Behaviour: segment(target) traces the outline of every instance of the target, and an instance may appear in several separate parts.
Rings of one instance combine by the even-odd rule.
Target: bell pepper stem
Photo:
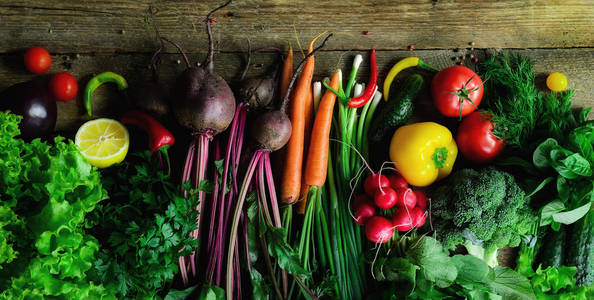
[[[418,64],[421,68],[422,67],[432,70],[436,72],[437,72],[441,71],[437,68],[430,65],[429,65],[420,59],[419,58]]]
[[[448,149],[445,147],[441,147],[436,149],[433,155],[433,159],[434,163],[437,168],[441,168],[445,166],[444,165],[448,155]]]

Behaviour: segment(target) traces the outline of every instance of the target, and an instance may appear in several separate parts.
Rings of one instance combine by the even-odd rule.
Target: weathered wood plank
[[[564,72],[569,80],[569,88],[576,90],[574,106],[594,106],[594,84],[592,80],[594,73],[591,68],[594,64],[594,49],[580,49],[552,50],[542,49],[540,50],[519,50],[522,54],[532,57],[535,62],[535,70],[538,80],[542,83],[547,73],[554,71]],[[147,54],[122,54],[118,55],[62,55],[53,57],[54,63],[51,72],[69,71],[79,78],[81,90],[92,74],[110,70],[124,75],[133,85],[149,78],[148,62],[151,56]],[[421,57],[425,61],[438,67],[445,67],[454,63],[453,58],[458,58],[468,51],[464,50],[455,52],[450,50],[423,50],[419,51],[380,51],[376,54],[381,80],[393,64],[402,57],[414,55]],[[13,54],[0,55],[0,90],[15,83],[27,80],[33,77],[24,70],[21,56]],[[348,70],[355,52],[331,51],[322,51],[316,58],[316,77],[319,78],[330,75],[338,66]],[[245,57],[244,53],[219,53],[215,58],[215,70],[232,83],[236,81],[241,72]],[[59,112],[57,130],[70,130],[76,128],[87,119],[79,100],[66,103],[59,103]],[[120,103],[115,88],[103,87],[97,90],[93,100],[94,112],[99,116],[108,116]],[[163,63],[160,71],[163,82],[170,83],[176,74],[184,69],[183,63],[178,65],[179,55],[168,54],[163,57]],[[259,53],[254,55],[248,76],[254,76],[263,73],[273,62],[276,56],[271,53]],[[367,77],[367,61],[365,61],[359,73],[364,81]],[[193,62],[201,60],[204,55],[192,54],[189,59]],[[483,50],[474,50],[473,54],[482,59],[485,55]],[[428,76],[432,73],[418,69],[414,69],[404,73],[422,72]],[[467,58],[467,65],[472,65]]]
[[[439,49],[468,48],[471,41],[478,48],[521,48],[594,47],[594,3],[590,0],[542,1],[509,0],[501,1],[447,1],[443,0],[373,1],[344,0],[340,1],[319,1],[248,0],[236,1],[216,14],[214,29],[215,38],[222,42],[217,47],[224,51],[237,51],[245,48],[245,38],[249,36],[255,47],[266,47],[295,41],[294,24],[302,43],[324,30],[335,31],[336,37],[328,43],[328,50],[367,49],[371,47],[387,50],[405,49],[411,43],[418,49]],[[2,0],[0,6],[0,53],[13,52],[35,45],[44,45],[54,53],[129,52],[150,52],[154,46],[152,27],[145,21],[150,3],[157,9],[155,20],[164,35],[176,40],[191,52],[206,50],[206,36],[200,19],[211,9],[221,4],[223,0],[194,1],[190,0],[177,1],[169,0],[160,1],[146,0],[100,1]]]

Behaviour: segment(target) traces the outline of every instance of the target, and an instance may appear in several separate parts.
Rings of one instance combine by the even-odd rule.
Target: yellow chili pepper
[[[452,170],[457,155],[458,149],[450,131],[445,127],[434,122],[422,122],[400,127],[393,135],[390,146],[390,158],[396,166],[399,173],[406,179],[409,184],[421,187],[430,185],[435,181],[443,178],[449,175]]]
[[[408,57],[399,61],[391,68],[384,81],[383,89],[384,91],[384,98],[386,102],[388,100],[390,87],[394,79],[399,72],[407,68],[418,66],[425,67],[438,72],[440,70],[427,64],[417,57]]]

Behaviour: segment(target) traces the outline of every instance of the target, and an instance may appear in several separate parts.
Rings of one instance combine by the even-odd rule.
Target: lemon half
[[[126,156],[129,146],[129,134],[125,126],[116,120],[104,118],[87,121],[78,130],[75,137],[75,144],[81,148],[82,154],[90,164],[98,168],[105,168],[117,163],[122,162]]]

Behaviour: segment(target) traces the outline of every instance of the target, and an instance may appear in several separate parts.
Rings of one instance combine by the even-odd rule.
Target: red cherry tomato
[[[483,95],[483,90],[482,79],[473,71],[467,67],[459,66],[453,66],[442,70],[436,74],[432,81],[431,88],[432,97],[435,105],[441,114],[450,117],[460,117],[468,115],[476,109],[480,103]]]
[[[53,95],[57,100],[65,102],[69,101],[75,98],[78,91],[78,86],[76,78],[72,75],[66,72],[61,72],[53,75],[50,81],[50,88]]]
[[[52,61],[49,53],[45,48],[35,46],[28,49],[24,57],[24,62],[27,69],[31,72],[35,74],[41,74],[46,72],[51,66]]]
[[[503,150],[505,143],[505,139],[499,139],[492,134],[494,125],[490,120],[490,115],[481,111],[476,111],[471,114],[462,121],[458,129],[456,140],[460,152],[467,159],[477,163],[486,163],[491,161],[497,157]]]

